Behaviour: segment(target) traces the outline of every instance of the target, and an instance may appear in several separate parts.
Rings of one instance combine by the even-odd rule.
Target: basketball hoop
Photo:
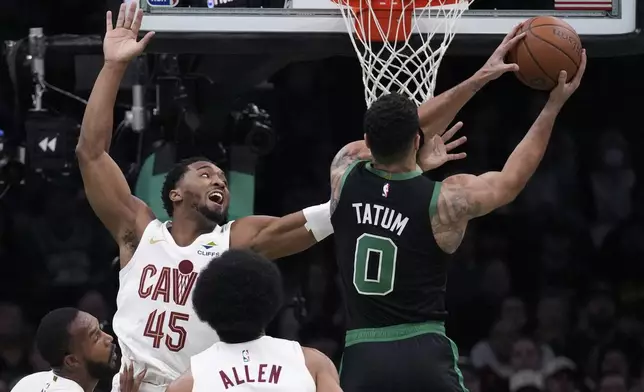
[[[365,98],[368,108],[379,96],[392,92],[396,92],[407,96],[419,105],[432,96],[435,88],[437,71],[441,61],[454,36],[456,23],[468,7],[471,0],[331,0],[339,5],[353,45],[361,65],[365,90]],[[412,44],[411,40],[414,35],[419,38],[420,44]],[[435,39],[438,33],[443,33],[442,43]],[[430,46],[431,40],[435,40],[435,50]]]

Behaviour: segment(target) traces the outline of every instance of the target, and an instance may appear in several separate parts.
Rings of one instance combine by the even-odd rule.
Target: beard
[[[116,347],[113,345],[109,359],[105,362],[99,362],[91,360],[86,360],[86,365],[87,371],[90,376],[95,379],[105,379],[113,377],[118,371],[120,367],[120,359],[116,353]]]
[[[228,210],[222,207],[219,211],[215,211],[210,209],[204,205],[198,206],[200,205],[195,205],[194,208],[198,212],[208,220],[218,225],[224,225],[228,220]]]
[[[113,377],[118,371],[118,367],[113,367],[110,363],[98,362],[87,360],[86,365],[88,373],[92,378],[97,379],[104,379]]]

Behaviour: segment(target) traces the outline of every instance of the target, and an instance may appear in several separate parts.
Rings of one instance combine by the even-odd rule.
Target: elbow
[[[525,187],[525,183],[518,182],[514,182],[506,185],[503,194],[504,194],[503,201],[503,205],[508,205],[515,201],[518,196],[522,191]]]
[[[506,205],[510,204],[515,201],[518,196],[523,190],[528,182],[524,181],[520,178],[515,176],[506,176],[503,182],[502,187],[500,198],[502,202],[499,204]]]
[[[81,136],[77,145],[76,146],[75,151],[77,158],[80,162],[86,162],[91,161],[97,159],[104,151],[100,150],[102,149],[93,148],[90,143],[88,143],[84,140],[82,136]]]

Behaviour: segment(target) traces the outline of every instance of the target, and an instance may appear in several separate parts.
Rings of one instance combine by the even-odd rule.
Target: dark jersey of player
[[[331,219],[333,225],[336,250],[348,315],[348,329],[373,328],[409,323],[445,320],[445,296],[448,255],[439,248],[434,238],[430,222],[430,214],[435,211],[441,184],[424,177],[420,171],[405,173],[388,173],[375,169],[367,161],[359,161],[348,169],[343,178],[339,201]]]

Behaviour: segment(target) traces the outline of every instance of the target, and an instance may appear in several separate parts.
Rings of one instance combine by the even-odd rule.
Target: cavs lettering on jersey
[[[317,387],[306,365],[302,348],[297,342],[264,336],[251,342],[232,344],[218,342],[203,352],[192,357],[190,365],[194,381],[192,392],[216,392],[225,391],[230,389],[236,392],[268,390],[284,392],[315,392]]]
[[[117,297],[117,311],[114,317],[113,327],[126,364],[129,357],[137,367],[147,366],[147,373],[141,388],[141,392],[160,390],[189,368],[190,358],[218,341],[218,335],[206,324],[199,320],[192,307],[191,296],[198,274],[212,258],[218,256],[229,248],[231,222],[223,226],[217,226],[212,232],[201,235],[189,246],[179,247],[168,230],[168,224],[155,220],[148,225],[130,262],[119,273],[120,286]],[[114,377],[113,390],[118,390],[118,375]]]

